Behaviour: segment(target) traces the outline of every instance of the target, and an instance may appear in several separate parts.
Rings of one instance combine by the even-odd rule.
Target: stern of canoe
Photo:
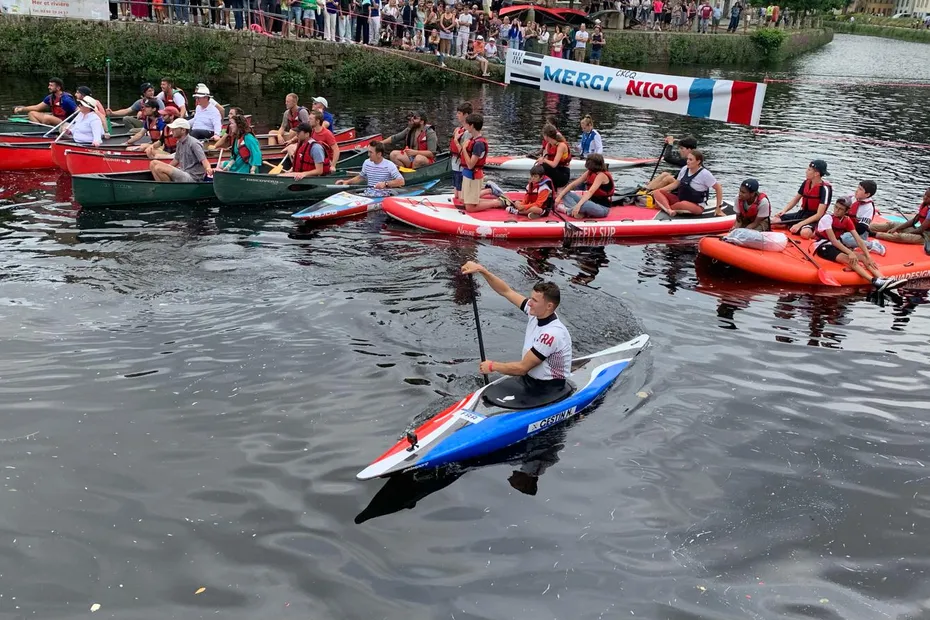
[[[155,181],[149,172],[134,172],[121,174],[100,174],[80,175],[72,177],[72,188],[75,201],[83,207],[105,207],[149,205],[153,204],[197,202],[214,200],[215,196],[212,183],[179,183]]]

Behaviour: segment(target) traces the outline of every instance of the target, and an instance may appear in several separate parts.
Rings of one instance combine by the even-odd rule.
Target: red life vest
[[[475,144],[480,143],[484,144],[484,154],[478,158],[474,165],[470,167],[463,162],[463,171],[468,170],[471,174],[471,179],[482,179],[484,175],[483,171],[489,151],[489,146],[487,141],[483,136],[470,139],[464,146],[464,152],[472,156]]]
[[[162,136],[163,128],[158,128],[159,118],[149,117],[145,119],[145,128],[152,142],[158,141]]]
[[[547,140],[546,146],[544,147],[545,151],[546,159],[549,160],[553,159],[557,155],[558,148],[561,143],[549,144]],[[571,160],[571,154],[566,147],[566,151],[560,160],[556,162],[556,167],[568,167]]]
[[[428,130],[433,128],[427,124],[420,133],[414,138],[412,130],[408,130],[407,137],[407,147],[415,150],[426,151],[428,150]]]
[[[800,205],[802,210],[811,211],[816,212],[821,204],[820,193],[821,185],[830,188],[832,186],[826,181],[821,180],[821,184],[815,186],[811,181],[805,180]]]
[[[767,199],[766,193],[758,192],[755,200],[750,204],[744,206],[743,202],[739,200],[737,204],[739,215],[742,219],[751,223],[757,218],[761,201]]]
[[[917,219],[916,223],[918,226],[930,216],[930,204],[921,204],[918,212]]]
[[[847,214],[841,218],[831,215],[832,221],[832,229],[837,239],[844,233],[856,230],[852,219]],[[827,234],[818,228],[815,232],[816,238],[821,241],[828,240]]]
[[[332,173],[332,151],[330,147],[324,143],[311,138],[299,145],[295,153],[293,172],[306,172],[315,170],[316,164],[312,159],[311,151],[313,144],[319,144],[323,149],[324,153],[323,170],[323,174],[327,175]]]
[[[462,147],[461,140],[466,130],[462,127],[458,127],[453,132],[450,142],[450,152],[453,157],[460,157]]]
[[[548,189],[549,193],[546,206],[548,207],[550,202],[554,201],[554,188],[551,179],[547,176],[543,175],[538,182],[535,183],[531,181],[527,184],[524,202],[526,204],[534,204],[537,202],[539,194],[542,189]]]
[[[162,144],[162,148],[168,153],[174,153],[176,150],[178,139],[172,135],[172,130],[168,127],[169,123],[166,122],[161,131],[160,140]]]
[[[592,198],[596,203],[609,202],[609,198],[613,195],[615,187],[612,175],[604,170],[603,174],[607,176],[608,180],[607,184],[603,183],[592,193]],[[590,189],[599,173],[589,171],[586,173],[585,184],[586,189]]]
[[[71,96],[67,92],[61,92],[57,98],[51,95],[50,102],[50,109],[52,115],[61,120],[65,120],[69,115],[61,104],[63,97],[66,95]]]
[[[878,211],[871,199],[865,199],[867,200],[860,201],[856,200],[849,208],[847,214],[850,218],[857,219],[857,214],[859,207],[868,204],[872,205],[873,209],[873,217],[878,214]]]
[[[239,139],[237,149],[237,153],[240,159],[244,162],[248,163],[251,156],[251,151],[245,143],[244,136]]]
[[[300,115],[301,111],[305,111],[307,109],[302,106],[297,106],[293,112],[289,111],[288,118],[289,129],[295,130],[301,124]]]

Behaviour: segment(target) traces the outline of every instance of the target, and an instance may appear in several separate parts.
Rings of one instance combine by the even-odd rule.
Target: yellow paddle
[[[400,167],[398,168],[401,173],[411,173],[416,171],[412,168]]]

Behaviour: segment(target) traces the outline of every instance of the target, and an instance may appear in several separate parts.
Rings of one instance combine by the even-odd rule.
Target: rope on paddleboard
[[[869,144],[880,146],[921,149],[930,150],[930,144],[918,143],[902,141],[886,140],[852,136],[847,136],[808,132],[777,128],[772,129],[754,128],[752,133],[757,134],[792,135],[813,140],[832,140],[837,141]]]

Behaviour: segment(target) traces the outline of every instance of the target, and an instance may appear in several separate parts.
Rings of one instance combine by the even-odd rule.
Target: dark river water
[[[72,618],[90,615],[114,618],[501,620],[644,618],[654,620],[833,619],[930,618],[930,501],[928,311],[921,290],[877,306],[861,291],[785,287],[697,262],[694,241],[574,248],[497,245],[421,234],[387,223],[383,214],[307,230],[295,228],[288,209],[163,209],[81,212],[71,203],[69,178],[47,172],[0,176],[0,468],[0,618]],[[595,116],[612,155],[655,156],[662,135],[695,132],[730,199],[744,176],[757,176],[778,207],[794,194],[810,158],[825,158],[840,191],[852,192],[861,178],[877,180],[879,208],[914,207],[926,187],[927,149],[874,141],[923,143],[930,128],[928,89],[871,85],[930,76],[928,46],[840,35],[832,44],[768,75],[784,79],[839,80],[844,84],[771,84],[762,123],[825,137],[769,133],[485,84],[423,93],[326,92],[340,122],[365,132],[398,129],[408,108],[426,108],[446,136],[458,101],[467,98],[484,112],[492,149],[503,154],[536,147],[543,115],[554,112],[570,135],[584,112]],[[394,482],[369,506],[384,482],[356,482],[355,475],[389,445],[412,417],[477,387],[477,356],[468,285],[455,275],[462,261],[477,258],[522,291],[544,276],[564,287],[561,315],[572,330],[578,354],[646,331],[653,343],[595,412],[496,463],[452,477]],[[485,287],[479,300],[490,357],[517,357],[525,321]],[[46,77],[0,77],[0,114],[43,93]],[[238,101],[261,120],[279,117],[281,104],[219,89],[219,99]],[[508,484],[514,471],[540,475],[535,496]],[[131,102],[135,85],[117,84],[113,94]],[[765,74],[722,71],[711,74],[761,80]],[[650,172],[640,170],[621,179],[639,180]]]

